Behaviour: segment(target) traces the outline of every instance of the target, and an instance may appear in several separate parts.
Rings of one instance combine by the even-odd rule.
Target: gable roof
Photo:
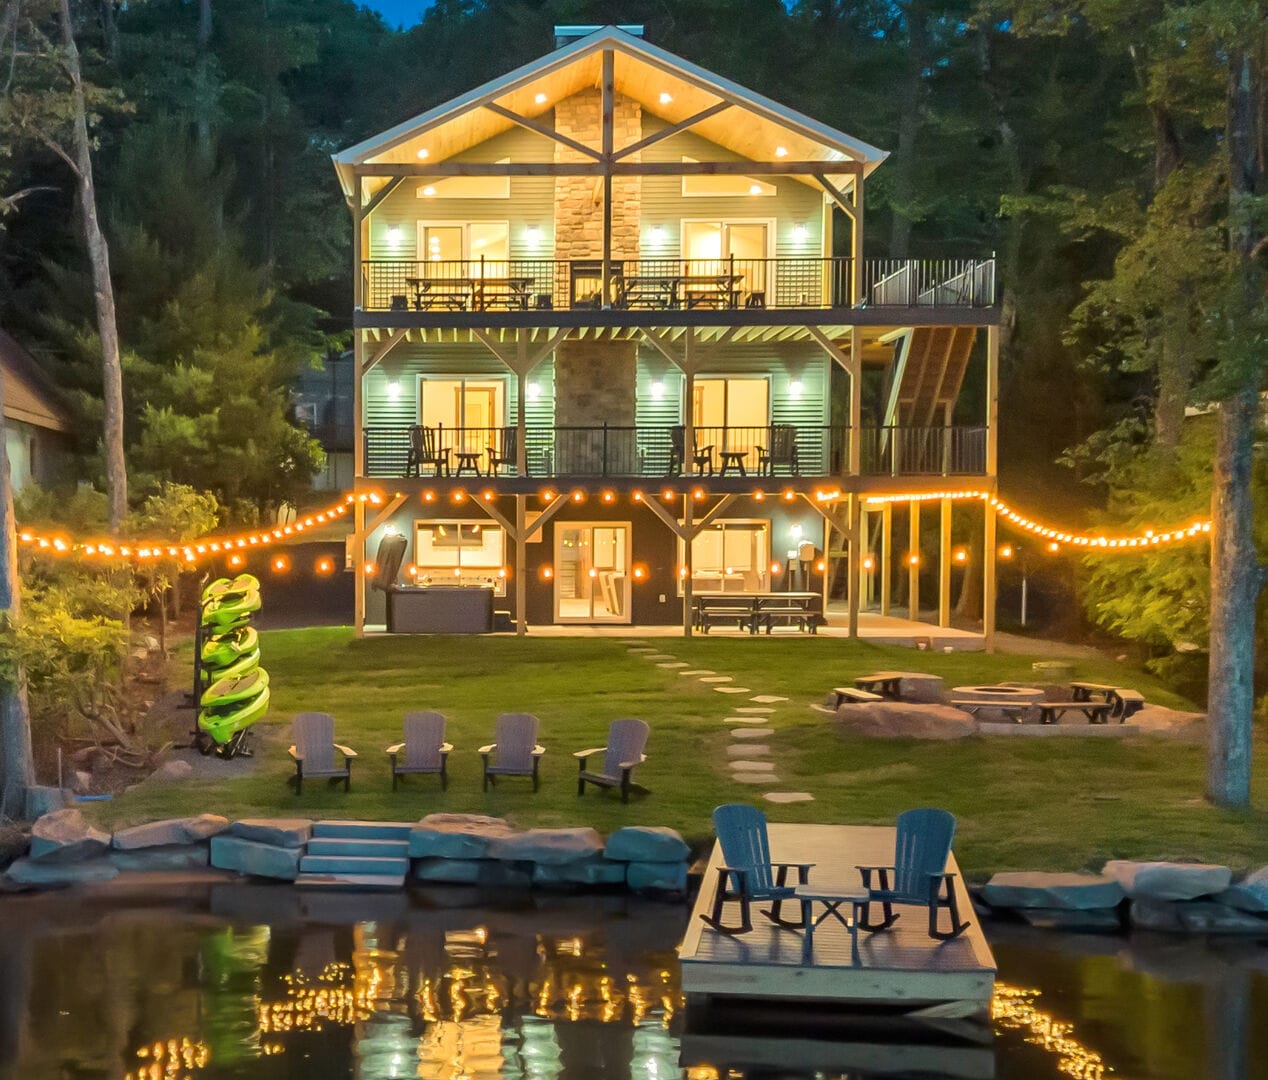
[[[860,162],[865,177],[885,160],[887,153],[612,26],[607,26],[332,156],[346,195],[355,191],[354,167],[369,164],[419,164],[418,151],[426,148],[428,163],[446,160],[514,126],[514,120],[482,107],[492,102],[531,120],[550,112],[556,102],[599,83],[603,51],[613,51],[615,89],[672,125],[723,101],[731,106],[696,124],[691,130],[729,151],[754,160],[773,160],[776,146],[782,147],[791,161]],[[843,190],[853,185],[852,174],[833,174],[830,167],[824,171]]]
[[[7,333],[0,329],[0,367],[3,371],[4,385],[4,419],[29,423],[38,427],[63,433],[72,431],[72,420],[68,411],[58,402],[47,374],[27,352]]]

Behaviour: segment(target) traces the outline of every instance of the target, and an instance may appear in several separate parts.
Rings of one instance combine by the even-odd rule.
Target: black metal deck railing
[[[866,304],[871,306],[985,308],[995,304],[995,259],[914,260],[864,259],[857,283],[853,258],[691,259],[664,257],[612,261],[606,290],[601,259],[557,260],[549,258],[448,260],[370,259],[362,264],[363,310],[384,312],[531,311],[604,309],[654,311],[710,310],[719,311],[776,308],[832,309]]]
[[[693,446],[688,450],[683,426],[585,426],[534,427],[527,429],[523,454],[524,476],[531,479],[667,478],[676,476],[833,478],[848,473],[851,430],[844,427],[774,424],[754,427],[702,427],[694,430]],[[417,426],[370,427],[364,428],[365,476],[377,478],[423,476],[521,478],[516,428],[428,428]],[[866,427],[857,432],[862,476],[931,476],[982,475],[986,462],[986,428],[978,426],[916,427]]]

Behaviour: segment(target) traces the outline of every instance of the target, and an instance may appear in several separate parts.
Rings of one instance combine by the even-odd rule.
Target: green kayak
[[[261,651],[257,648],[251,652],[244,654],[226,665],[219,667],[207,667],[205,671],[210,684],[213,685],[221,681],[246,675],[259,667]]]
[[[236,735],[261,718],[267,710],[270,698],[270,691],[267,686],[253,697],[231,705],[203,710],[199,716],[199,729],[221,746],[227,744]]]
[[[200,703],[204,710],[219,711],[223,708],[237,705],[258,695],[269,687],[270,679],[266,670],[257,666],[245,672],[220,678],[203,693]]]
[[[209,668],[225,667],[234,662],[237,658],[258,648],[258,632],[254,627],[244,626],[224,634],[215,636],[204,643],[201,652],[201,659],[204,665]]]
[[[209,601],[203,609],[202,621],[204,626],[212,627],[214,633],[223,633],[243,625],[248,618],[261,607],[261,598],[258,589],[242,594],[229,594],[223,597]]]
[[[204,604],[214,600],[244,595],[252,591],[258,591],[260,584],[259,579],[252,574],[243,572],[232,579],[222,577],[210,583],[204,590],[202,594],[202,600]]]

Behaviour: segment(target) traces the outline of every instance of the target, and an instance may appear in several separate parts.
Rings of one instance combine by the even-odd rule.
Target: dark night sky
[[[430,5],[430,0],[363,0],[364,6],[372,8],[382,13],[389,25],[395,26],[402,25],[412,25],[417,22],[423,9]]]

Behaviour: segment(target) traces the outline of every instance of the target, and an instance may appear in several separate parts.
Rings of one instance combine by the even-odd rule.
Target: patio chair
[[[500,449],[494,446],[487,447],[489,476],[497,476],[499,468],[504,465],[508,466],[514,471],[517,465],[517,451],[518,431],[515,426],[506,426],[501,428]]]
[[[669,465],[667,471],[667,475],[681,475],[685,458],[685,425],[674,425],[671,429],[671,445]],[[713,459],[714,445],[700,446],[693,430],[693,448],[691,458],[694,471],[710,475],[714,473]]]
[[[415,425],[410,428],[409,437],[410,444],[406,467],[406,477],[422,477],[421,468],[430,464],[436,477],[448,475],[450,471],[449,462],[449,449],[440,447],[437,429],[421,425]]]
[[[579,765],[578,784],[578,796],[583,796],[586,783],[607,788],[620,787],[622,803],[628,802],[629,793],[635,786],[630,779],[634,769],[646,760],[644,750],[649,730],[648,725],[640,719],[621,719],[611,722],[606,746],[579,751],[573,754]],[[601,753],[605,756],[600,770],[588,770],[588,758]]]
[[[768,447],[757,446],[759,475],[774,476],[776,467],[786,467],[790,475],[799,476],[799,470],[796,426],[788,424],[772,424],[769,429]]]
[[[751,903],[756,900],[773,900],[773,907],[761,913],[783,928],[800,929],[805,925],[802,921],[788,921],[780,917],[782,901],[795,899],[796,886],[787,884],[788,869],[795,867],[798,872],[798,884],[807,884],[812,863],[771,863],[766,818],[761,810],[742,804],[728,804],[717,807],[713,813],[714,827],[722,848],[723,864],[719,868],[713,907],[710,914],[701,914],[701,919],[718,932],[729,935],[743,934],[752,930]],[[740,905],[740,924],[728,926],[722,920],[724,903],[737,900]]]
[[[393,791],[397,789],[399,777],[409,774],[439,774],[442,790],[447,788],[447,758],[453,746],[444,740],[446,720],[442,714],[433,711],[407,712],[404,718],[404,741],[385,748],[390,760]]]
[[[345,792],[350,788],[350,761],[358,756],[356,752],[334,741],[334,718],[327,713],[305,712],[297,715],[293,723],[294,744],[287,750],[296,767],[296,775],[292,778],[298,795],[302,792],[303,778],[326,778],[330,780],[343,780]],[[335,750],[343,756],[343,765],[336,765]]]
[[[863,910],[858,926],[869,931],[885,930],[894,924],[899,915],[892,910],[895,903],[928,908],[930,937],[941,940],[951,940],[968,928],[969,923],[960,920],[954,880],[956,875],[945,872],[956,824],[955,817],[945,810],[925,808],[905,811],[898,816],[894,866],[858,866],[870,900]],[[938,929],[938,912],[943,906],[949,910],[951,929],[943,932]],[[870,906],[872,902],[881,902],[884,916],[880,923],[870,922]],[[877,885],[873,886],[873,874],[878,878]],[[945,882],[945,896],[941,893]]]
[[[495,742],[478,748],[483,760],[483,790],[487,790],[491,782],[495,783],[498,776],[531,776],[534,792],[539,788],[539,762],[546,749],[536,743],[539,720],[533,715],[522,713],[505,713],[498,716],[495,732]]]

